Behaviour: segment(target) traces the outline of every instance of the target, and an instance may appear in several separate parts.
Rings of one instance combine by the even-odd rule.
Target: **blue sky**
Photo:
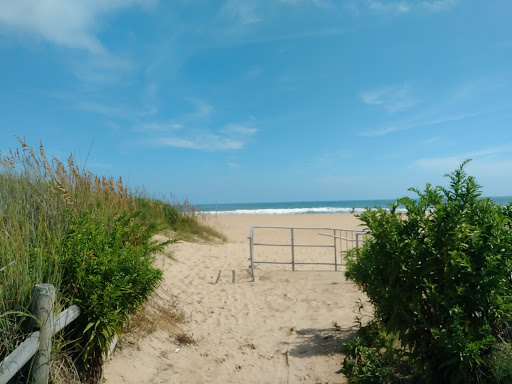
[[[0,0],[0,151],[17,146],[16,134],[37,148],[41,139],[48,153],[64,159],[71,151],[79,162],[97,174],[120,176],[132,187],[143,186],[152,194],[190,199],[192,203],[212,203],[393,198],[407,194],[407,187],[423,187],[426,182],[447,184],[442,176],[468,157],[474,160],[467,169],[484,187],[485,195],[512,195],[512,3],[508,1],[405,0],[389,1],[367,0],[226,0],[222,1],[190,0]]]

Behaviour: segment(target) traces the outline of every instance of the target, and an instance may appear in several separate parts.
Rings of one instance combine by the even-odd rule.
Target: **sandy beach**
[[[178,327],[166,326],[165,320],[148,334],[137,337],[137,332],[125,334],[104,370],[104,382],[109,384],[128,383],[346,383],[345,377],[340,372],[342,357],[339,346],[343,340],[352,337],[358,309],[357,301],[365,298],[353,284],[344,280],[343,265],[334,273],[334,266],[298,265],[293,273],[289,264],[258,264],[256,270],[256,282],[251,282],[248,237],[252,226],[281,226],[362,229],[358,219],[348,214],[327,215],[213,215],[206,218],[207,223],[223,232],[229,238],[225,244],[192,243],[182,242],[168,247],[173,256],[159,255],[155,264],[164,270],[164,280],[155,293],[155,300],[162,306],[177,305],[185,316],[186,322]],[[334,262],[334,247],[297,247],[295,254],[295,261]],[[333,245],[333,239],[325,229],[295,232],[295,244]],[[291,255],[290,247],[255,246],[255,260],[290,261]],[[256,242],[290,243],[290,230],[273,230],[255,229],[254,234]],[[179,332],[193,339],[195,343],[187,343],[188,339],[176,340]],[[343,328],[342,332],[335,333],[332,326],[333,320]],[[339,245],[336,262],[342,263]]]

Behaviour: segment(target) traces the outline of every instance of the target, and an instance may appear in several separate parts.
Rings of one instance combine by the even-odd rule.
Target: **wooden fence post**
[[[33,292],[32,307],[33,315],[37,318],[40,327],[39,342],[39,348],[34,358],[33,367],[33,384],[47,384],[49,379],[50,358],[51,352],[52,337],[54,333],[54,321],[53,306],[55,299],[55,289],[53,285],[49,284],[36,284]]]

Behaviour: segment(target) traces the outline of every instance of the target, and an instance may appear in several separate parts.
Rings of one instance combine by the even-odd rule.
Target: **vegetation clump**
[[[368,209],[359,216],[371,234],[362,248],[348,252],[347,277],[355,282],[367,295],[374,309],[375,321],[387,335],[400,341],[397,346],[387,346],[383,351],[396,350],[403,356],[398,361],[409,361],[418,376],[411,382],[450,383],[510,382],[512,366],[510,349],[512,309],[512,253],[511,208],[496,205],[489,199],[480,198],[481,188],[472,177],[465,174],[466,161],[456,170],[447,176],[451,182],[449,188],[427,186],[423,192],[412,188],[419,198],[401,198],[386,209]],[[383,355],[382,345],[367,343],[356,351],[357,339],[344,345],[349,354],[344,363],[344,372],[355,382],[400,382],[400,375],[386,375],[391,372],[396,373],[396,364],[389,364],[391,371],[378,371],[387,351]],[[360,373],[363,366],[359,359],[364,355],[366,364],[377,370],[367,374],[378,381],[361,381]],[[402,214],[397,209],[401,204],[408,213]]]
[[[65,164],[55,158],[48,160],[41,143],[39,155],[19,138],[22,149],[0,155],[0,268],[4,268],[0,274],[0,362],[25,339],[30,330],[25,326],[28,322],[32,288],[37,283],[48,283],[54,285],[57,291],[56,306],[57,312],[72,304],[78,304],[83,314],[73,323],[70,337],[55,348],[62,355],[54,357],[56,361],[68,361],[70,356],[89,383],[98,382],[101,376],[101,364],[115,334],[120,334],[130,315],[141,307],[161,280],[162,272],[152,266],[154,253],[181,237],[190,236],[191,229],[207,239],[223,236],[199,224],[196,216],[189,214],[179,205],[135,195],[119,180],[98,176],[79,168],[71,155]],[[177,237],[173,240],[158,242],[153,240],[153,235],[169,227]],[[26,378],[22,371],[15,380],[22,382]]]

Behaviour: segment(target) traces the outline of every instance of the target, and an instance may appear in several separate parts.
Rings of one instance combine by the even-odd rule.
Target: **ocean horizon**
[[[304,214],[338,214],[361,213],[367,208],[380,207],[385,208],[390,204],[396,201],[396,199],[375,199],[371,200],[349,200],[327,201],[275,202],[247,203],[229,203],[207,204],[198,204],[193,206],[199,211],[206,214],[260,214],[281,215]],[[505,205],[512,202],[512,196],[497,196],[489,198],[496,203],[501,205]],[[405,212],[405,209],[398,208],[399,211]]]

